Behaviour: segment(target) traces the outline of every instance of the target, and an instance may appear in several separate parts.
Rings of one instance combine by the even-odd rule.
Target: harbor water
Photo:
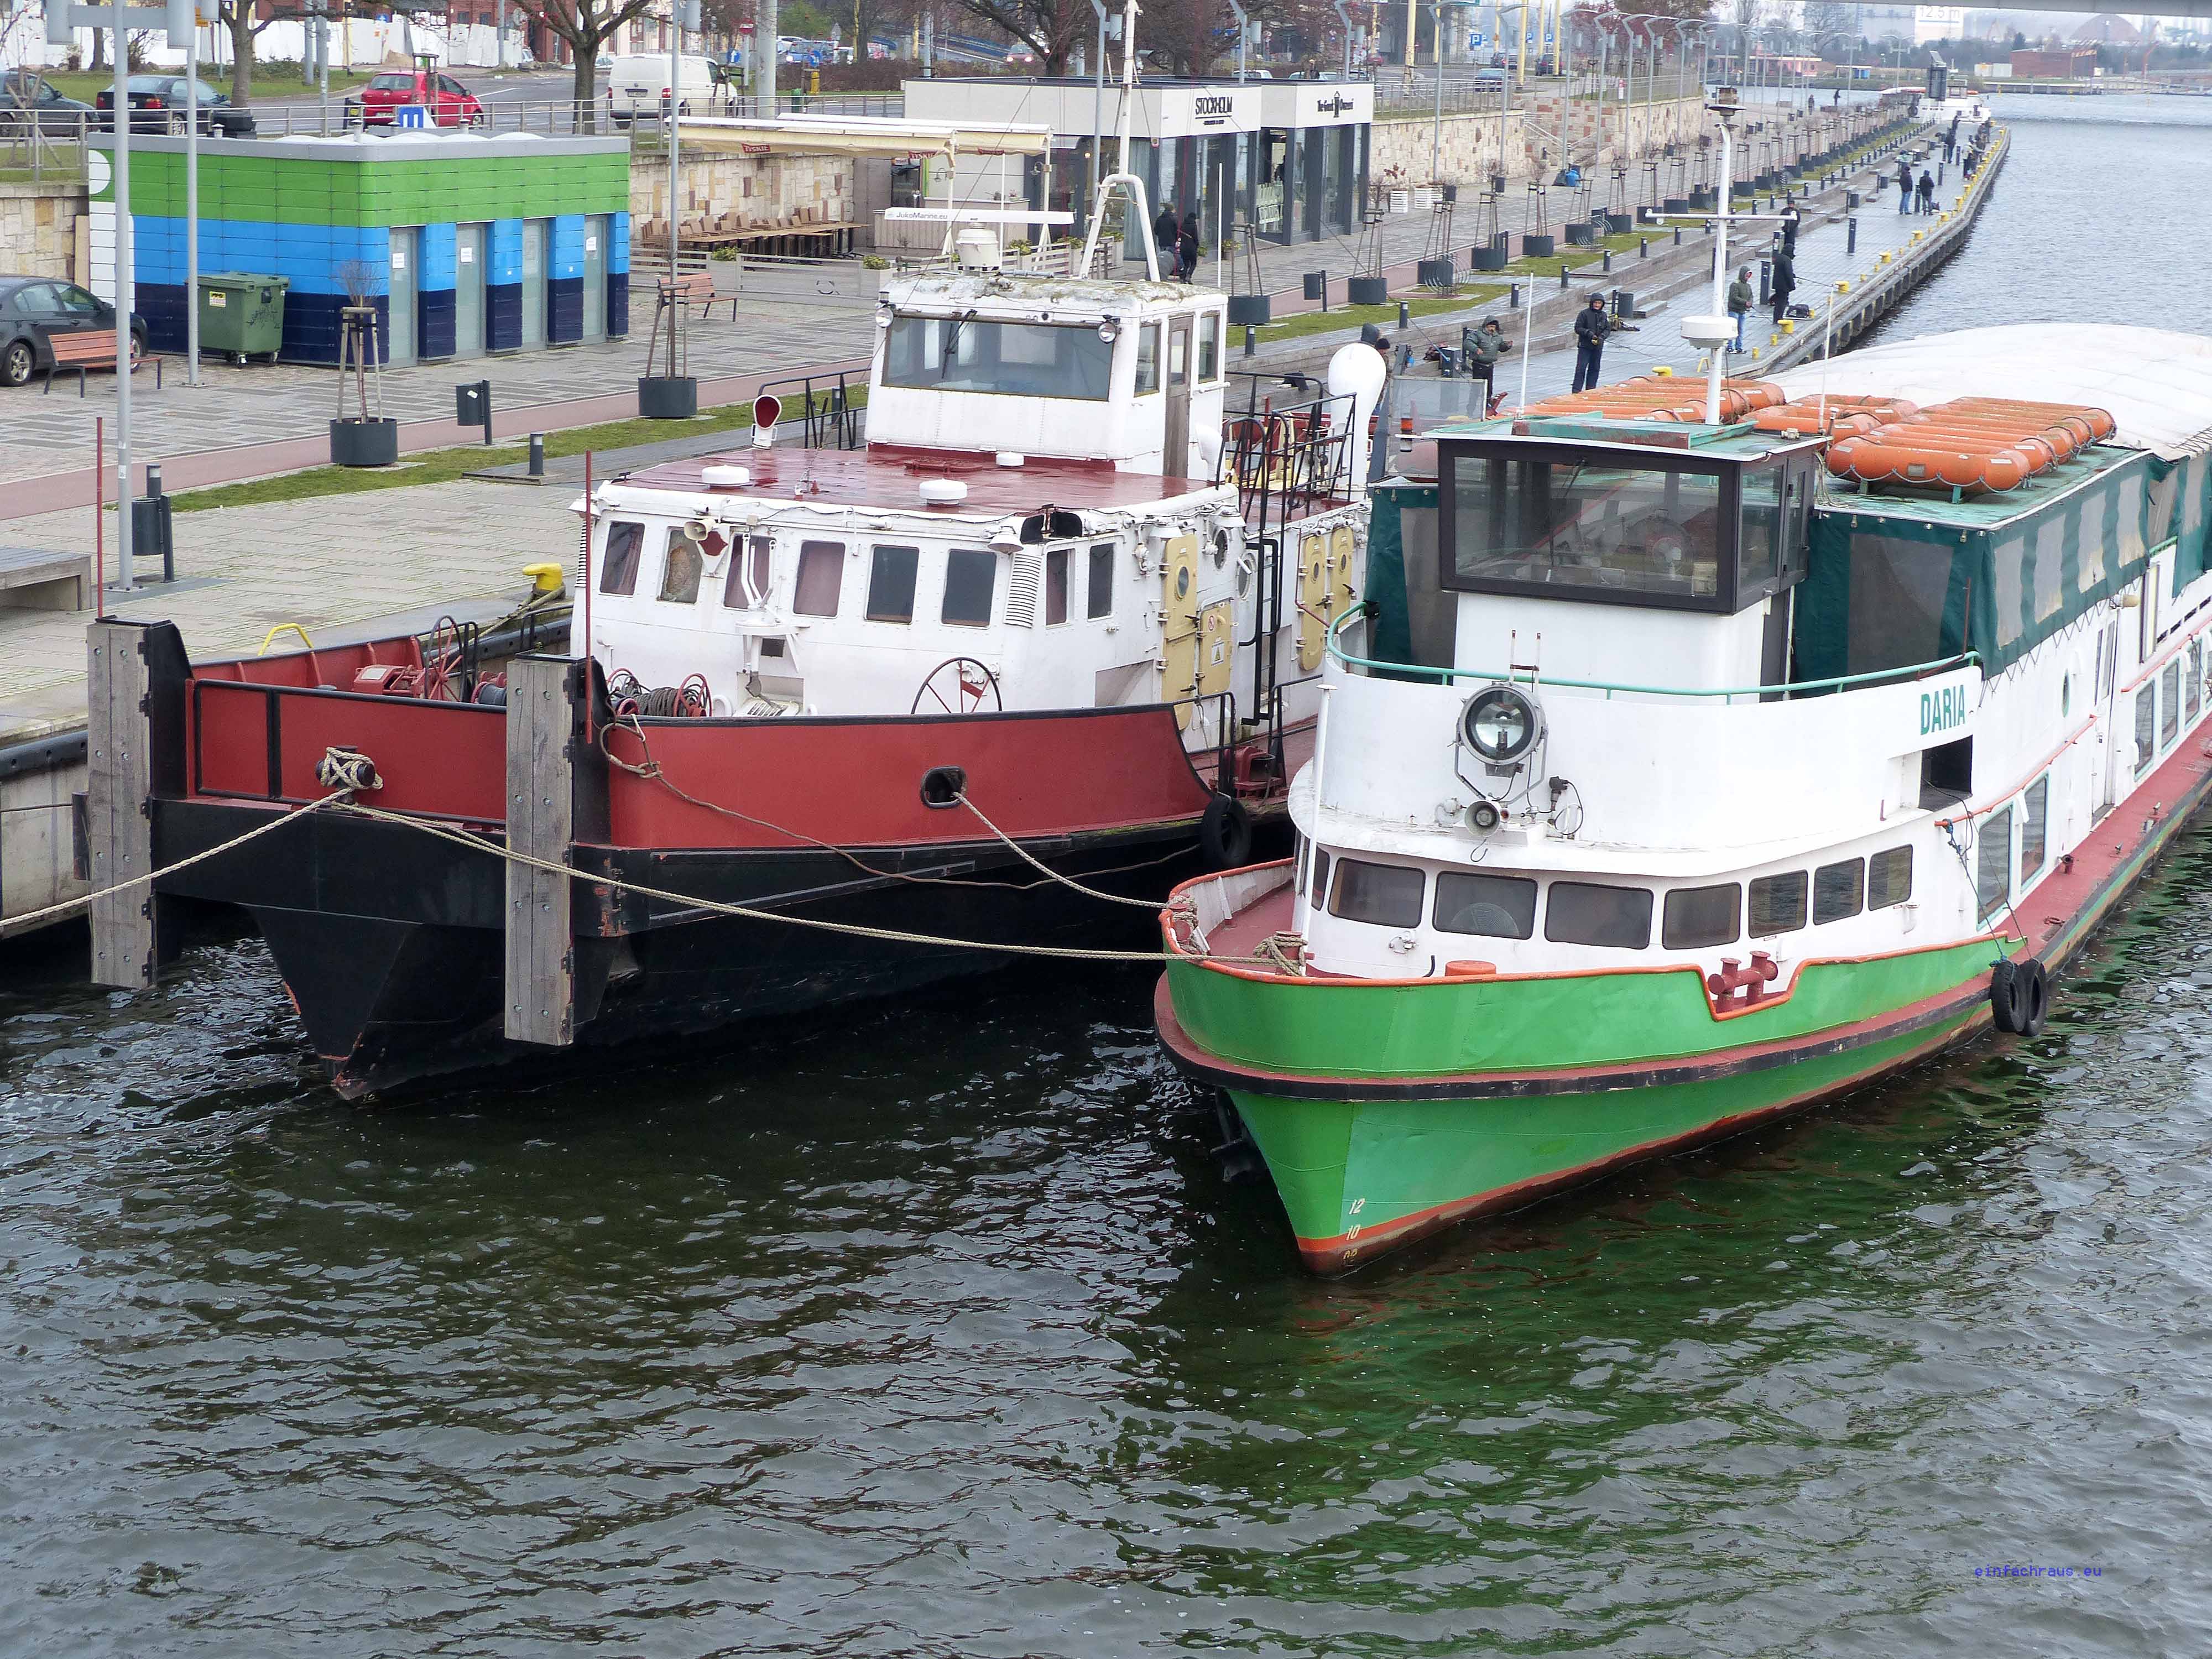
[[[329,1092],[258,941],[206,936],[149,997],[84,988],[81,933],[0,951],[0,1653],[104,1656],[294,1654],[951,1655],[2190,1655],[2212,1626],[2212,830],[2195,829],[2062,986],[2041,1037],[1985,1042],[1790,1124],[1633,1172],[1332,1284],[1302,1276],[1270,1188],[1222,1183],[1211,1106],[1176,1078],[1150,1036],[1150,977],[1138,970],[1020,971],[842,1018],[554,1069],[432,1084],[365,1107]],[[1972,242],[1876,337],[2046,319],[2054,355],[2081,320],[2211,331],[2212,102],[2109,97],[2002,103],[2016,148]]]

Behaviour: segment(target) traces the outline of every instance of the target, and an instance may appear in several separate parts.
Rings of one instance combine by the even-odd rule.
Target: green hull
[[[1430,1232],[1474,1215],[1509,1209],[1634,1161],[1745,1128],[1939,1049],[1983,1021],[1983,1005],[1974,1004],[1944,1023],[1882,1042],[1756,1070],[1728,1072],[1699,1080],[1595,1092],[1500,1097],[1340,1101],[1288,1098],[1234,1087],[1229,1091],[1273,1174],[1306,1264],[1316,1272],[1337,1274]]]

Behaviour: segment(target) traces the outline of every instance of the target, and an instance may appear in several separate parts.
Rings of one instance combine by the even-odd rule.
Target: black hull
[[[834,1008],[1037,959],[981,951],[880,940],[781,921],[731,917],[592,885],[594,874],[801,918],[977,942],[1140,950],[1158,948],[1158,920],[1149,910],[1089,898],[1041,875],[996,840],[857,854],[868,870],[838,852],[665,852],[579,848],[576,1044],[595,1049]],[[163,881],[162,894],[239,905],[263,933],[313,1045],[343,1095],[357,1097],[422,1077],[548,1054],[502,1036],[504,860],[406,829],[322,813]],[[1028,843],[1026,850],[1057,872],[1104,890],[1153,902],[1205,867],[1194,822]],[[156,803],[159,860],[165,865],[235,836],[266,817],[263,810],[167,799]],[[1287,838],[1279,817],[1261,831],[1265,844]]]

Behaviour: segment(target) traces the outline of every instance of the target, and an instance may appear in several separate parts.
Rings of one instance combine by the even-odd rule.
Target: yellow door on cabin
[[[1352,526],[1341,523],[1331,534],[1332,599],[1331,615],[1333,619],[1345,614],[1357,600],[1354,574],[1355,533]]]
[[[1163,662],[1162,699],[1175,705],[1178,727],[1188,726],[1193,712],[1191,700],[1198,691],[1200,628],[1198,599],[1198,539],[1192,534],[1171,538],[1166,544],[1164,572]]]
[[[1201,697],[1209,698],[1219,696],[1230,689],[1233,663],[1234,642],[1234,602],[1226,600],[1206,606],[1200,616],[1198,691]]]
[[[1312,671],[1322,663],[1331,596],[1328,567],[1328,539],[1322,534],[1311,534],[1301,537],[1297,566],[1296,603],[1297,616],[1297,660],[1302,670]]]

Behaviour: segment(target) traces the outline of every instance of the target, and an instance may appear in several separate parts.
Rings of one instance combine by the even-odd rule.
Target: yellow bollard
[[[1794,335],[1795,330],[1795,319],[1785,319],[1781,325],[1783,333]]]
[[[1674,372],[1671,366],[1664,365],[1659,365],[1655,368],[1653,371],[1655,377],[1664,378],[1671,377]]]
[[[1850,290],[1850,282],[1847,279],[1838,279],[1836,283],[1836,291],[1838,295],[1848,294]]]

